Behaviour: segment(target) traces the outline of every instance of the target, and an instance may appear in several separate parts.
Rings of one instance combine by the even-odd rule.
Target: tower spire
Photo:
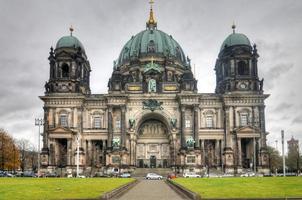
[[[236,27],[234,20],[232,25],[233,33],[234,35]]]
[[[149,2],[150,6],[150,11],[149,18],[146,24],[148,29],[152,28],[155,28],[157,25],[157,23],[154,16],[153,9],[154,0],[150,0]]]

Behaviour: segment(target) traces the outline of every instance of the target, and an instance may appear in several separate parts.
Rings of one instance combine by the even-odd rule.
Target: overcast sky
[[[75,30],[74,35],[80,39],[84,46],[92,68],[91,79],[91,87],[92,93],[107,93],[107,81],[111,75],[113,62],[118,56],[124,44],[134,35],[144,29],[149,11],[148,0],[72,0],[68,1],[54,0],[50,1],[38,0],[19,1],[15,0],[0,0],[0,43],[1,47],[0,60],[0,126],[17,138],[29,138],[33,143],[37,143],[37,129],[34,125],[34,118],[43,116],[43,105],[38,96],[44,94],[44,85],[49,76],[49,64],[47,59],[50,47],[55,45],[57,40],[61,37],[69,34],[68,28],[72,24]],[[285,130],[286,140],[293,136],[302,142],[302,93],[302,64],[302,1],[284,0],[237,0],[220,1],[210,0],[206,1],[198,0],[155,0],[154,10],[159,29],[173,36],[182,47],[186,54],[192,59],[191,63],[196,65],[196,75],[199,92],[214,92],[215,86],[215,73],[213,69],[222,42],[231,32],[231,25],[234,20],[237,26],[236,31],[247,35],[252,42],[257,44],[260,56],[258,65],[260,78],[264,78],[264,92],[272,95],[266,100],[266,126],[269,133],[268,140],[269,145],[275,145],[275,139],[279,140],[279,148],[281,147],[280,136],[281,129]]]

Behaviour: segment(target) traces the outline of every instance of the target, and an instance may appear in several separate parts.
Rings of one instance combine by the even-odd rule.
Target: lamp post
[[[284,145],[284,130],[281,130],[281,134],[282,146],[282,151],[283,165],[283,176],[285,177],[286,176],[285,167],[285,160]]]
[[[78,179],[79,175],[79,135],[77,135],[77,147],[76,162],[76,176]]]
[[[38,179],[40,176],[40,135],[41,135],[40,131],[40,127],[43,126],[44,120],[41,118],[36,118],[35,121],[35,126],[38,126],[39,127],[38,132]]]

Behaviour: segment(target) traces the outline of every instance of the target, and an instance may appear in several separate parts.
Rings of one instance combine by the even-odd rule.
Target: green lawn
[[[175,182],[182,185],[190,190],[199,194],[204,198],[257,198],[282,197],[280,198],[289,197],[302,197],[302,177],[249,177],[245,178],[179,178],[172,180]]]
[[[83,179],[67,178],[6,178],[0,178],[0,200],[8,200],[12,199],[19,200],[25,199],[23,200],[52,199],[70,199],[91,198],[95,198],[101,196],[102,194],[132,181],[135,179],[108,178],[87,178]]]

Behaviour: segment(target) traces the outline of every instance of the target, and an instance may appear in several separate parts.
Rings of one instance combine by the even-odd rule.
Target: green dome
[[[225,47],[226,46],[228,47],[238,45],[244,45],[251,46],[251,44],[247,36],[243,34],[239,33],[233,33],[231,34],[226,38],[221,46],[220,51],[222,51]]]
[[[130,60],[131,57],[144,57],[150,53],[161,56],[170,56],[174,57],[180,61],[184,65],[186,65],[186,58],[184,53],[180,45],[170,36],[162,31],[155,29],[147,29],[142,31],[134,36],[132,36],[130,40],[125,44],[120,54],[118,61],[118,65],[121,65],[126,62]],[[149,49],[152,48],[152,50]]]
[[[69,47],[76,48],[80,47],[84,52],[84,48],[82,44],[76,37],[72,36],[65,36],[61,37],[58,41],[56,45],[56,49],[58,48]]]

